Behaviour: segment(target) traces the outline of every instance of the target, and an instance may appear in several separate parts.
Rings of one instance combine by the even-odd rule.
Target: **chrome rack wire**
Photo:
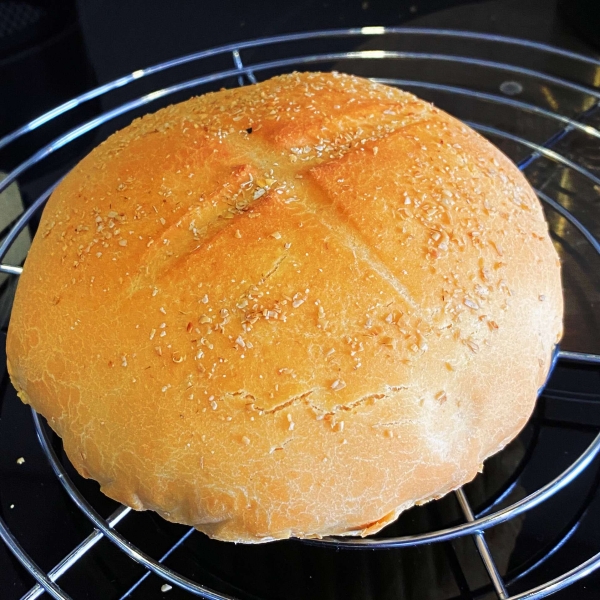
[[[553,86],[567,94],[579,94],[590,100],[591,106],[572,117],[514,98],[468,87],[418,79],[372,76],[373,80],[395,86],[446,94],[450,98],[464,98],[514,110],[519,114],[542,118],[554,125],[551,135],[542,144],[488,124],[469,121],[471,126],[491,138],[513,144],[528,153],[519,163],[522,171],[540,158],[570,170],[593,186],[600,186],[600,179],[592,170],[554,149],[558,142],[573,132],[599,142],[600,131],[585,121],[600,105],[600,90],[526,66],[452,53],[387,50],[388,43],[401,41],[410,47],[412,39],[421,43],[442,40],[497,45],[503,48],[526,50],[587,67],[600,68],[600,60],[534,42],[512,38],[458,31],[405,28],[364,27],[359,29],[321,31],[279,36],[232,44],[196,53],[139,70],[89,91],[55,108],[0,139],[0,149],[95,98],[100,98],[143,79],[186,65],[230,55],[234,67],[175,83],[129,100],[72,129],[41,148],[11,172],[0,184],[0,193],[44,159],[75,140],[119,117],[187,90],[202,90],[203,86],[234,80],[239,85],[257,82],[261,75],[317,66],[350,70],[357,68],[369,70],[369,65],[384,61],[393,65],[394,72],[402,73],[404,64],[413,61],[475,67],[514,77],[523,77]],[[454,492],[465,521],[457,525],[416,535],[370,539],[341,539],[305,540],[304,544],[341,549],[386,549],[423,545],[472,535],[496,596],[503,600],[540,599],[564,588],[600,567],[600,552],[574,568],[536,587],[515,595],[510,595],[485,538],[485,531],[538,506],[574,481],[600,453],[600,432],[585,451],[557,477],[527,496],[499,510],[493,510],[505,499],[513,486],[506,488],[490,506],[476,515],[463,488]],[[152,573],[194,595],[211,600],[235,599],[181,575],[162,563],[195,531],[189,528],[158,561],[138,548],[117,531],[116,526],[135,512],[122,506],[106,519],[102,518],[75,486],[51,445],[47,428],[34,411],[33,420],[41,447],[56,476],[73,502],[94,526],[92,532],[60,562],[46,574],[24,550],[15,536],[0,517],[0,537],[38,583],[22,598],[32,600],[46,593],[57,599],[70,599],[56,582],[104,537],[132,560],[144,566],[147,572],[122,597],[128,597]],[[14,223],[0,246],[0,272],[17,277],[22,271],[22,266],[1,263],[19,234],[42,208],[58,181],[36,199]],[[573,211],[540,188],[536,193],[547,207],[576,230],[599,257],[600,242]],[[556,359],[590,365],[600,365],[600,355],[560,349]],[[313,42],[332,43],[345,39],[359,50],[312,53]],[[265,49],[272,55],[280,51],[284,56],[250,64],[243,62],[242,54]],[[290,44],[308,49],[308,54],[285,55]],[[571,526],[560,543],[564,543],[574,530]],[[543,562],[543,558],[528,569]]]

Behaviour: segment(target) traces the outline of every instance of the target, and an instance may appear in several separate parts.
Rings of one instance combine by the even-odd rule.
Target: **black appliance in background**
[[[562,13],[566,19],[580,36],[598,49],[600,49],[600,2],[597,0],[561,0],[559,4]]]
[[[97,85],[93,68],[89,62],[80,24],[75,0],[1,0],[0,5],[0,137],[70,99]],[[8,172],[25,159],[33,144],[50,141],[66,125],[75,125],[82,116],[95,114],[98,104],[93,102],[86,106],[83,113],[67,115],[59,122],[45,126],[42,134],[33,134],[11,145],[10,151],[0,151],[0,171]],[[48,161],[44,167],[46,171],[53,168],[55,161]]]
[[[534,39],[593,55],[593,44],[600,28],[595,16],[600,7],[596,0],[428,0],[297,0],[291,3],[272,0],[26,0],[0,0],[0,137],[75,96],[122,75],[159,62],[226,43],[291,32],[344,27],[415,25],[421,27],[464,29]],[[124,519],[117,528],[124,536],[173,569],[233,597],[254,600],[393,600],[490,600],[497,598],[471,538],[401,550],[364,552],[311,548],[292,541],[258,547],[243,547],[214,543],[147,512]],[[10,301],[17,280],[0,277],[0,515],[44,571],[50,570],[92,531],[89,520],[75,507],[48,466],[34,430],[30,411],[18,401],[6,375],[4,347]],[[465,488],[474,506],[480,508],[517,472],[509,496],[532,492],[574,461],[600,428],[600,367],[560,364],[529,425],[515,442],[486,466],[486,476]],[[486,536],[503,574],[511,583],[509,594],[546,581],[600,550],[600,466],[598,458],[562,496],[550,499],[542,508],[489,531]],[[147,573],[104,538],[58,581],[77,600],[188,598],[194,597]],[[130,98],[126,89],[82,104],[0,150],[0,173],[10,170],[59,135]],[[12,190],[26,207],[107,133],[108,129],[82,136],[26,173]],[[407,512],[384,535],[400,535],[439,528],[463,519],[455,498],[450,495],[422,510]],[[31,589],[34,580],[0,541],[0,600],[16,600]],[[65,459],[58,438],[50,440],[77,487],[104,518],[118,507],[99,493],[96,484],[79,477]],[[598,351],[598,305],[590,302],[588,321],[567,324],[573,336]],[[600,594],[600,572],[556,594],[557,600],[595,600]],[[547,191],[546,182],[565,193],[573,183],[566,175],[558,179],[549,167],[534,163],[527,174]],[[600,176],[599,140],[581,148],[583,165]],[[523,101],[517,82],[507,76],[505,81],[485,91]],[[599,277],[584,283],[566,272],[569,288],[592,300]],[[167,72],[150,82],[136,81],[141,94],[172,83]],[[464,119],[471,115],[472,100],[458,95],[452,110]],[[572,112],[590,126],[600,128],[600,113]],[[490,60],[517,60],[508,46],[484,57]],[[178,81],[195,76],[201,68],[193,64],[181,69]],[[567,153],[571,141],[566,137],[547,145]],[[551,104],[571,101],[549,95],[548,110],[561,110]],[[578,250],[567,238],[558,241],[576,257]],[[577,75],[593,86],[592,68]],[[573,548],[571,558],[565,561],[562,547]],[[232,66],[229,55],[214,68]],[[537,143],[549,140],[541,130]],[[9,228],[1,224],[0,241]],[[324,51],[317,40],[311,50]],[[451,51],[462,53],[461,41]],[[416,79],[422,75],[417,68],[411,75]],[[267,48],[260,60],[271,58]],[[455,74],[448,68],[449,81]]]

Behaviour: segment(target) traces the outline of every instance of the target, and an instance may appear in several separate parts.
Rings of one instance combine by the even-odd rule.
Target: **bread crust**
[[[79,473],[97,480],[105,494],[137,510],[152,509],[171,521],[189,524],[217,539],[253,543],[294,536],[369,535],[395,519],[405,508],[441,496],[475,477],[485,459],[505,446],[525,425],[549,370],[552,350],[561,336],[563,309],[559,265],[538,200],[520,172],[500,151],[461,122],[406,92],[337,73],[293,73],[252,86],[208,94],[143,117],[107,139],[66,176],[48,202],[18,286],[7,341],[8,370],[21,399],[47,418]]]

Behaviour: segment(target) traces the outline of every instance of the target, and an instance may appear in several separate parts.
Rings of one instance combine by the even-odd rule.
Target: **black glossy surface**
[[[79,80],[104,82],[143,66],[230,41],[303,30],[351,26],[412,24],[424,27],[451,27],[498,33],[549,42],[590,54],[595,51],[577,38],[557,14],[554,1],[489,1],[466,5],[460,2],[306,1],[289,5],[266,1],[240,4],[230,0],[201,6],[199,2],[81,1],[78,7],[81,28],[74,38],[83,40],[85,50],[74,44],[77,59],[53,66]],[[429,546],[388,551],[342,551],[310,547],[294,540],[250,548],[211,541],[195,532],[165,561],[168,566],[212,588],[244,598],[278,599],[407,599],[494,598],[485,570],[470,538]],[[600,370],[560,364],[527,427],[507,449],[487,462],[485,472],[465,488],[474,509],[485,510],[507,489],[511,490],[499,506],[519,499],[555,477],[581,453],[600,429]],[[50,569],[92,530],[90,524],[73,505],[50,470],[36,439],[30,411],[17,400],[3,368],[0,386],[0,514],[42,569]],[[511,595],[541,584],[600,551],[599,463],[598,459],[576,482],[541,507],[490,531],[486,537]],[[600,260],[571,225],[549,210],[549,218],[563,262],[567,304],[564,349],[600,352]],[[553,149],[581,163],[600,177],[600,142],[575,131],[555,140],[558,123],[450,93],[414,87],[413,91],[464,119],[493,125],[542,144],[553,138]],[[490,136],[514,161],[525,161],[525,172],[532,183],[570,208],[599,238],[598,189],[578,173],[542,157],[530,162],[531,151],[515,143]],[[120,598],[145,572],[104,539],[60,581],[73,598],[105,599]],[[26,154],[69,126],[142,93],[206,72],[232,66],[228,55],[205,65],[190,65],[117,92],[81,108],[58,121],[56,129],[34,133],[19,144],[17,155]],[[598,75],[593,67],[576,67],[566,60],[541,58],[510,47],[486,49],[474,42],[438,40],[433,50],[446,53],[483,55],[491,60],[530,62],[529,66],[596,86]],[[129,123],[131,114],[87,135],[18,181],[26,203],[31,201],[87,151],[116,128]],[[487,70],[405,61],[400,69],[402,78],[441,83],[496,93],[507,75]],[[591,109],[595,99],[523,77],[521,99],[600,126],[600,113]],[[157,559],[188,531],[150,514],[130,514],[117,529]],[[380,535],[416,533],[462,522],[454,495],[405,513]],[[17,599],[32,586],[32,579],[0,543],[0,599]],[[560,599],[592,600],[600,597],[599,573],[556,595]],[[132,593],[131,598],[190,598],[181,590],[160,591],[162,582],[152,574]],[[98,492],[96,484],[80,478],[68,467],[77,485],[102,515],[107,517],[117,506]],[[432,51],[432,46],[410,39],[390,41],[390,49]],[[62,76],[45,83],[52,97],[65,98],[73,91],[64,87]],[[339,68],[360,74],[366,67],[362,62],[340,61],[320,68]],[[393,62],[377,65],[377,77],[398,77],[398,68]],[[270,49],[243,52],[244,60],[269,60]],[[14,151],[0,153],[0,170],[6,170],[16,160]],[[1,125],[8,130],[22,124],[19,116],[8,117]],[[2,284],[2,300],[10,296],[12,282]],[[39,94],[39,112],[48,107],[42,88]],[[0,365],[4,365],[4,334],[1,335]],[[39,72],[24,64],[23,77]],[[310,50],[317,52],[325,46],[315,41]],[[365,49],[374,47],[369,39],[360,45]],[[443,5],[462,5],[435,11]],[[169,100],[181,99],[205,88]],[[15,463],[23,455],[25,464]]]

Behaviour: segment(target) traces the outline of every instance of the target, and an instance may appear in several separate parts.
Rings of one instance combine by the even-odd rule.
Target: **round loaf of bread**
[[[107,139],[72,170],[49,199],[19,283],[8,335],[9,372],[20,397],[48,419],[78,472],[99,482],[105,494],[137,510],[152,509],[171,521],[192,525],[216,539],[256,543],[293,536],[366,535],[381,529],[409,507],[439,497],[474,478],[485,459],[505,446],[524,427],[549,370],[552,351],[562,332],[562,301],[559,264],[538,200],[520,172],[498,149],[459,121],[410,94],[355,77],[333,73],[293,73],[251,86],[208,94],[145,116]]]

